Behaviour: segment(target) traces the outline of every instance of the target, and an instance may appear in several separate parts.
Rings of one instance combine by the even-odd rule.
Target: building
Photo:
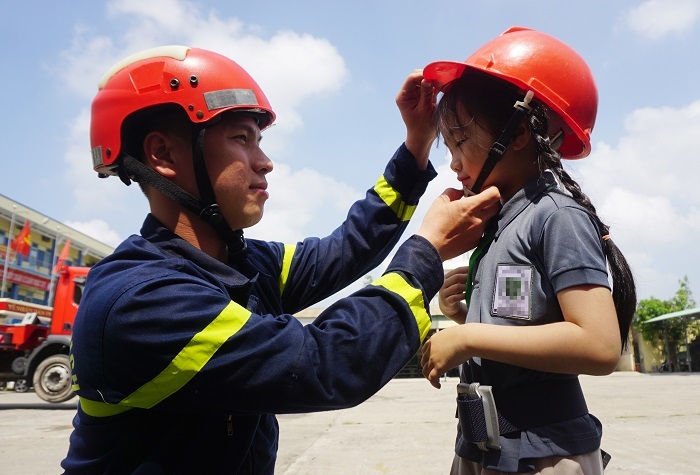
[[[6,306],[8,298],[51,307],[52,293],[52,284],[55,277],[53,270],[62,252],[65,256],[64,264],[68,265],[90,267],[106,256],[112,253],[113,248],[66,225],[0,194],[0,269],[2,280],[0,286],[0,320],[4,319],[3,302]],[[26,255],[13,249],[10,243],[24,232],[25,236]]]

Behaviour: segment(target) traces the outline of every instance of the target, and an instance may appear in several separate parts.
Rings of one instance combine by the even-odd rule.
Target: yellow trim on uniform
[[[279,279],[280,295],[284,291],[290,271],[291,267],[292,259],[295,253],[296,245],[294,244],[284,244],[284,252],[281,271]]]
[[[422,291],[412,286],[402,277],[396,273],[388,273],[376,280],[372,285],[381,286],[399,295],[407,302],[416,321],[419,331],[421,342],[426,338],[431,326],[431,318],[426,310]]]
[[[71,390],[75,392],[80,389],[78,382],[77,376],[74,372],[75,366],[74,360],[74,356],[72,351],[73,342],[71,338],[69,345],[69,360],[71,368]]]
[[[401,221],[409,221],[416,209],[416,205],[409,205],[404,202],[400,193],[393,188],[386,180],[384,176],[382,175],[375,185],[374,190],[389,208],[390,208],[394,211]]]
[[[90,401],[81,398],[81,406],[88,415],[99,417],[104,417],[121,413],[133,407],[144,408],[151,408],[179,390],[195,376],[229,338],[240,330],[250,317],[252,313],[232,300],[213,321],[193,337],[164,370],[152,380],[146,383],[116,405],[102,402]]]
[[[90,400],[80,397],[79,400],[80,405],[83,411],[87,414],[94,417],[105,417],[112,416],[131,410],[132,407],[125,406],[118,404],[112,404]]]

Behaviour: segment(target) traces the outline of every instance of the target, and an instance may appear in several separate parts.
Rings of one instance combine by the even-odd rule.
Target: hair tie
[[[605,241],[609,240],[612,237],[608,234],[602,236],[602,240]]]

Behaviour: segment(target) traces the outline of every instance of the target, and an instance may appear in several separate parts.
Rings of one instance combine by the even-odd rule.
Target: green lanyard
[[[469,262],[469,267],[467,281],[467,285],[465,293],[465,300],[468,309],[469,307],[471,298],[473,283],[473,279],[479,263],[481,259],[488,249],[495,236],[495,227],[489,227],[476,248],[470,257]]]

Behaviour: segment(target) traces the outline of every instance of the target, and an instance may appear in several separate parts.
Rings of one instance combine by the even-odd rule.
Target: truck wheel
[[[71,387],[71,369],[68,355],[58,354],[47,358],[38,365],[33,378],[33,383],[34,389],[38,396],[45,401],[55,403],[64,402],[76,396]]]
[[[11,370],[15,373],[19,375],[23,375],[26,367],[27,365],[27,358],[25,357],[16,357],[12,362],[11,366]]]
[[[23,393],[29,391],[29,387],[25,379],[21,379],[14,382],[14,391],[19,393]]]

